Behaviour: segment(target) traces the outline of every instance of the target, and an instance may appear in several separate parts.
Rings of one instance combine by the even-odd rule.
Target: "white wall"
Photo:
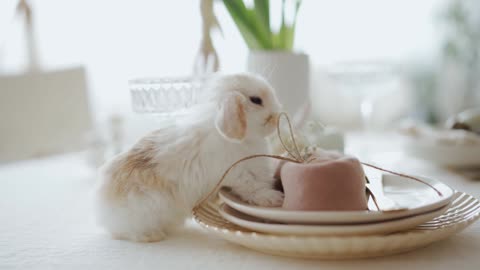
[[[141,76],[189,75],[200,35],[200,19],[198,10],[199,0],[178,0],[174,1],[146,0],[32,0],[41,59],[45,67],[51,69],[74,65],[86,65],[89,74],[91,91],[97,115],[102,118],[112,111],[130,111],[127,84],[128,79]],[[315,66],[348,60],[385,59],[396,61],[422,60],[428,61],[436,55],[439,37],[433,24],[442,0],[367,0],[363,1],[347,0],[304,0],[299,18],[296,44],[298,49],[309,53]],[[16,72],[22,67],[22,40],[19,23],[10,24],[15,4],[15,0],[1,0],[0,5],[0,42],[7,36],[0,64],[4,72]],[[240,36],[221,3],[217,0],[216,9],[225,37],[216,36],[216,43],[224,70],[233,71],[243,70],[247,50]]]

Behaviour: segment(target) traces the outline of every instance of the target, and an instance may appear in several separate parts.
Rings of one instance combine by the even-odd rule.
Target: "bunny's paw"
[[[256,191],[252,194],[246,198],[245,198],[248,203],[260,206],[267,207],[278,207],[282,205],[283,203],[284,198],[284,194],[281,192],[277,190],[271,189],[263,189]]]

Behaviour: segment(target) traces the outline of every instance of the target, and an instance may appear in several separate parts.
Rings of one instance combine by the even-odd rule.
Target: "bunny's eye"
[[[262,106],[263,104],[263,102],[261,98],[256,96],[251,96],[250,99],[251,102],[258,105]]]

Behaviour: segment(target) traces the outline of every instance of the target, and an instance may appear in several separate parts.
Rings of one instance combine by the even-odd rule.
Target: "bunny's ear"
[[[220,134],[228,140],[235,142],[241,142],[245,138],[247,125],[245,112],[244,107],[244,102],[247,100],[244,96],[237,92],[228,93],[220,105],[219,111],[215,120],[216,127]]]

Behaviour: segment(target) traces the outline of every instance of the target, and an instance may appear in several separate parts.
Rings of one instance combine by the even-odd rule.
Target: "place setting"
[[[478,219],[480,215],[480,202],[470,195],[455,190],[439,180],[426,177],[409,175],[392,171],[369,163],[365,163],[352,156],[338,152],[307,148],[298,151],[292,132],[293,147],[289,148],[282,142],[287,152],[277,163],[277,189],[284,193],[284,201],[280,207],[262,207],[247,203],[228,186],[222,186],[222,180],[238,162],[233,164],[226,172],[218,184],[218,192],[213,192],[195,207],[193,214],[196,221],[208,230],[230,241],[252,249],[271,254],[284,256],[329,259],[365,258],[388,255],[413,250],[443,239],[460,231]]]
[[[424,160],[445,167],[470,179],[475,180],[480,179],[480,108],[471,108],[456,114],[452,115],[445,122],[443,126],[437,127],[429,125],[411,122],[407,122],[403,124],[399,131],[404,136],[404,149],[407,154],[413,157]]]
[[[390,233],[412,228],[443,214],[449,207],[455,193],[452,189],[440,182],[433,180],[427,180],[431,183],[442,189],[444,196],[440,196],[426,188],[420,186],[416,182],[393,175],[382,175],[384,194],[380,195],[380,190],[376,198],[380,211],[376,209],[372,199],[368,210],[358,211],[301,211],[289,210],[282,207],[272,208],[253,206],[243,202],[226,188],[222,188],[219,193],[222,203],[219,209],[220,216],[233,223],[250,229],[268,233],[310,235],[335,235],[339,236],[352,235],[369,235],[383,233]]]
[[[268,208],[249,205],[241,201],[225,187],[218,192],[220,200],[210,201],[194,211],[194,219],[208,230],[232,242],[260,251],[277,255],[329,259],[358,258],[388,255],[412,250],[446,238],[460,231],[477,220],[480,214],[480,202],[475,198],[463,192],[457,192],[439,181],[427,179],[442,191],[443,196],[439,196],[411,181],[397,176],[383,174],[385,199],[379,199],[379,205],[394,203],[398,210],[379,211],[375,209],[359,211],[295,211],[282,208]]]

